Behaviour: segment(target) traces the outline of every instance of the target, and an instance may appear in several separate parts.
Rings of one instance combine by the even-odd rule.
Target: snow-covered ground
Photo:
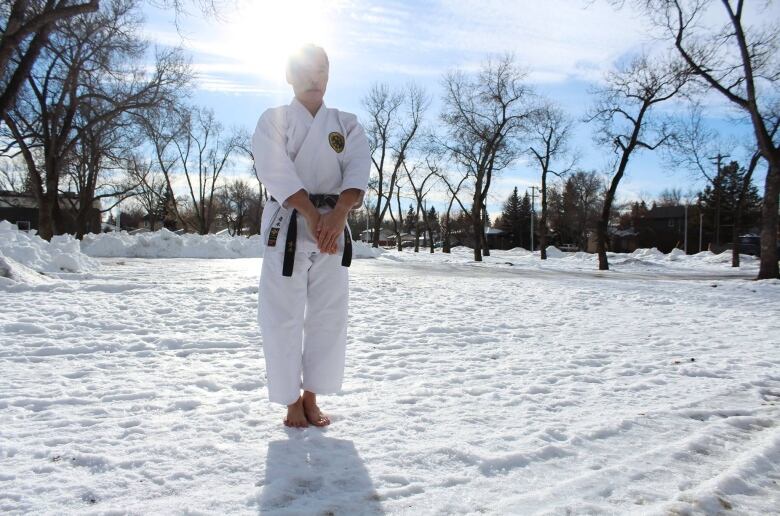
[[[48,268],[44,276],[14,260],[7,246],[0,285],[0,513],[395,514],[627,514],[772,514],[780,507],[780,281],[753,282],[755,263],[735,271],[711,255],[673,258],[648,251],[613,257],[614,271],[599,273],[591,256],[571,255],[541,263],[519,251],[497,252],[480,265],[470,261],[469,250],[456,250],[451,256],[387,252],[372,260],[354,260],[351,270],[351,311],[346,380],[342,394],[320,398],[333,423],[328,429],[292,430],[281,425],[282,409],[267,402],[262,351],[255,320],[259,260],[104,258],[73,268]]]

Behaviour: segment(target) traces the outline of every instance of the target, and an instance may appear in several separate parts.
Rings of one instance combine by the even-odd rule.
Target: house
[[[638,246],[644,248],[655,247],[666,254],[676,247],[681,246],[685,239],[685,206],[653,206],[645,215],[637,220],[635,229],[638,233]]]
[[[0,220],[6,220],[17,225],[22,230],[39,230],[38,203],[33,193],[29,192],[16,192],[0,190]],[[76,233],[75,223],[76,213],[79,207],[79,202],[76,192],[65,192],[60,194],[59,205],[63,218],[64,229],[66,233]],[[91,209],[87,223],[87,232],[101,232],[101,206],[99,200],[95,200]]]
[[[390,238],[394,239],[394,235],[391,231],[387,229],[381,228],[379,232],[379,246],[387,246],[392,245],[390,242]],[[360,233],[360,240],[365,243],[373,243],[373,229],[366,229]]]
[[[633,227],[623,228],[610,227],[608,231],[609,237],[609,250],[615,252],[632,252],[638,248],[656,248],[660,251],[666,253],[677,247],[681,247],[685,237],[684,233],[685,221],[685,206],[654,206],[647,213],[633,221]],[[596,252],[596,232],[592,231],[589,235],[587,252]],[[693,235],[689,234],[689,238]]]
[[[609,241],[608,246],[608,251],[614,252],[629,253],[634,251],[639,248],[638,239],[639,233],[633,228],[620,229],[615,227],[609,227],[608,230]],[[598,251],[597,238],[597,232],[594,230],[588,232],[587,248],[585,249],[590,253],[595,253]]]
[[[495,227],[485,226],[485,234],[489,250],[490,249],[509,249],[513,247],[510,233],[504,230]]]

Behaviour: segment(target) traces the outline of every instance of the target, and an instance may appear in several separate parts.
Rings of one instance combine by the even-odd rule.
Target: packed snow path
[[[332,514],[706,513],[769,514],[780,508],[780,317],[780,284],[729,277],[690,280],[646,274],[538,271],[426,262],[412,264],[382,258],[354,261],[351,271],[351,316],[346,381],[343,394],[320,398],[333,423],[329,429],[292,430],[281,426],[283,410],[267,403],[262,352],[255,321],[259,259],[191,260],[102,259],[103,268],[88,274],[62,274],[60,280],[10,286],[0,291],[0,513],[89,513]]]

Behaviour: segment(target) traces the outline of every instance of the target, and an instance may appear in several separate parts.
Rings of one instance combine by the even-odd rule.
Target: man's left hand
[[[332,210],[322,215],[317,226],[318,244],[320,251],[329,254],[336,254],[338,247],[338,237],[343,234],[347,220],[349,210],[342,206],[338,205]]]

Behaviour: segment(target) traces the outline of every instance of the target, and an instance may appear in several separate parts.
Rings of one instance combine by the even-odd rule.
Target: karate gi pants
[[[258,318],[264,349],[269,401],[286,405],[294,403],[300,395],[301,388],[319,394],[335,393],[341,390],[345,361],[348,293],[348,269],[341,265],[342,253],[330,255],[318,252],[296,252],[292,277],[282,276],[283,252],[266,250],[262,262],[259,290]]]

